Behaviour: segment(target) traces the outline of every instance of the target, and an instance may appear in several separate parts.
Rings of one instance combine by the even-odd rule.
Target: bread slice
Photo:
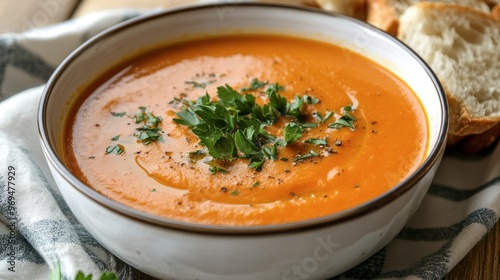
[[[413,5],[424,1],[420,0],[367,0],[367,10],[366,21],[371,24],[387,32],[392,35],[396,36],[399,24],[399,17],[403,14],[405,10]],[[468,6],[472,7],[485,12],[489,12],[490,10],[488,6],[484,1],[478,0],[428,0],[425,2],[440,2]]]
[[[470,155],[477,154],[491,146],[497,142],[500,137],[500,123],[483,133],[471,135],[464,137],[454,147],[459,151],[464,154]]]
[[[366,14],[366,0],[316,0],[316,2],[321,8],[329,11],[333,11],[341,13],[358,19],[365,20]]]
[[[469,7],[439,3],[421,2],[407,9],[400,19],[398,37],[416,51],[430,66],[434,70],[445,90],[449,104],[450,133],[454,136],[464,136],[483,133],[500,122],[500,21],[493,18],[491,14],[482,12]]]
[[[492,16],[498,20],[500,20],[500,4],[498,4],[492,8]]]
[[[494,6],[500,4],[500,0],[486,0],[484,1],[490,5],[490,6]]]

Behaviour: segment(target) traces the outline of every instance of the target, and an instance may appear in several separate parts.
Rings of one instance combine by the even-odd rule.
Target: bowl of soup
[[[355,19],[314,9],[271,4],[239,3],[188,6],[149,14],[116,26],[91,39],[76,50],[58,67],[45,88],[40,105],[38,119],[42,146],[54,178],[67,204],[84,227],[108,250],[135,268],[162,279],[325,279],[340,274],[367,259],[393,239],[417,209],[431,182],[444,152],[447,129],[447,105],[443,91],[434,73],[413,51],[394,38]]]

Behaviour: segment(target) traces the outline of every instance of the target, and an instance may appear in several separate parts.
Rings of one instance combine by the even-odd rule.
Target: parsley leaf
[[[283,132],[284,134],[284,138],[287,144],[293,142],[297,141],[300,137],[301,138],[304,131],[304,129],[299,125],[295,122],[291,122],[286,125]]]
[[[179,124],[184,125],[185,125],[191,128],[198,125],[200,121],[196,115],[192,108],[187,108],[175,114],[180,118],[178,119],[173,119],[173,121]]]
[[[254,91],[264,87],[269,83],[261,81],[260,82],[257,78],[253,78],[250,84],[251,85],[247,87],[243,87],[241,90],[242,92],[249,91]]]
[[[308,95],[304,95],[303,98],[304,102],[306,102],[308,104],[316,104],[320,102],[320,100],[314,97]]]
[[[126,112],[111,112],[111,115],[117,117],[122,117],[126,115]]]
[[[276,83],[269,86],[266,91],[271,106],[276,110],[282,115],[284,116],[287,114],[288,110],[288,100],[284,97],[279,94],[278,95],[278,91],[283,91],[286,89],[277,83]]]
[[[113,153],[119,155],[124,153],[125,151],[125,147],[123,145],[119,144],[111,146],[108,146],[106,149],[105,153],[108,154]]]
[[[224,174],[227,173],[227,169],[226,169],[221,165],[216,162],[217,161],[212,160],[212,161],[205,162],[210,166],[209,170],[211,174],[215,174],[215,173],[219,172]]]
[[[328,145],[327,140],[327,138],[323,139],[313,138],[311,138],[304,141],[304,142],[308,144],[311,144],[319,146],[326,146]]]
[[[307,159],[314,157],[319,156],[319,154],[313,150],[312,149],[309,153],[301,156],[296,157],[294,160],[295,161],[299,161]]]
[[[161,123],[162,119],[160,116],[156,117],[152,112],[146,112],[146,107],[139,107],[141,112],[135,114],[134,118],[137,124],[142,123],[144,124],[140,127],[135,129],[137,132],[133,135],[137,137],[139,142],[143,143],[144,145],[148,145],[158,140],[163,139],[160,133],[160,128],[158,128],[159,124]]]
[[[191,85],[195,88],[202,88],[204,89],[207,85],[212,83],[216,81],[215,80],[211,81],[213,80],[207,81],[199,82],[192,80],[194,81],[185,81],[185,84],[187,84]]]
[[[315,119],[319,121],[319,123],[323,123],[324,122],[333,116],[333,112],[329,111],[323,118],[322,114],[319,112],[314,112],[312,115]]]
[[[241,158],[248,159],[250,168],[260,171],[267,160],[272,161],[279,159],[279,149],[302,138],[305,130],[314,129],[334,114],[329,111],[324,118],[319,112],[313,113],[313,117],[319,122],[306,122],[307,116],[307,106],[319,103],[318,99],[308,95],[297,96],[290,102],[278,92],[286,89],[277,83],[270,84],[253,79],[250,86],[243,88],[240,93],[227,84],[217,88],[217,100],[212,101],[208,93],[194,101],[183,101],[183,108],[175,114],[179,117],[172,120],[180,125],[188,126],[197,137],[205,148],[188,154],[191,160],[196,160],[207,154],[213,158],[205,163],[210,166],[209,170],[213,174],[218,172],[227,173],[226,168],[220,162],[228,162]],[[160,130],[156,128],[161,120],[143,111],[144,120],[151,129],[143,129],[145,134],[140,138],[155,140],[159,135],[154,135]],[[266,86],[267,104],[257,104],[255,96],[244,92],[257,90]],[[273,135],[267,131],[267,127],[275,125],[277,123],[286,123],[282,129],[278,128],[283,134],[283,138]],[[303,142],[319,146],[327,146],[327,139],[310,138]],[[319,155],[316,151],[310,151],[308,154],[298,157],[296,161]],[[345,110],[345,118],[353,117]],[[281,117],[283,121],[278,122]],[[277,131],[273,129],[269,131]]]
[[[330,128],[339,129],[343,127],[347,127],[353,130],[355,129],[354,125],[354,121],[357,119],[349,113],[355,110],[354,109],[351,105],[341,108],[344,113],[344,115],[339,118],[336,122],[332,123],[328,126]]]
[[[303,111],[304,109],[304,99],[298,96],[295,96],[294,102],[289,104],[287,112],[288,114],[289,115],[300,120],[301,120],[305,119],[305,115]]]
[[[336,122],[332,123],[328,126],[330,128],[339,129],[343,127],[347,127],[353,130],[355,129],[354,125],[354,121],[357,120],[352,115],[347,112],[346,111],[345,115],[340,117]]]

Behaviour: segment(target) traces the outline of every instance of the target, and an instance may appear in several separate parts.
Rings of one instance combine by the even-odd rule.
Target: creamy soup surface
[[[428,129],[425,113],[411,89],[388,70],[357,54],[330,44],[297,38],[266,35],[237,35],[201,39],[169,46],[138,56],[103,75],[82,92],[68,121],[65,134],[66,160],[73,173],[86,184],[105,196],[136,209],[175,220],[212,225],[259,225],[284,223],[324,216],[354,207],[388,191],[422,163],[427,149]],[[223,106],[235,123],[232,131],[242,131],[238,137],[226,131],[222,135],[236,145],[219,142],[212,147],[192,131],[202,128],[203,118],[197,115],[198,125],[186,125],[190,112],[203,109],[195,103],[203,96],[209,99],[205,111]],[[217,92],[229,87],[245,99],[246,94],[252,95],[258,108],[268,107],[275,118],[274,122],[262,122],[253,135],[237,121],[253,118],[221,102]],[[287,99],[284,106],[275,108],[270,104],[273,95]],[[215,130],[204,134],[198,131],[208,141],[218,135]],[[229,155],[218,159],[215,155],[228,151]],[[225,126],[224,117],[216,125]],[[242,140],[242,134],[251,144]]]

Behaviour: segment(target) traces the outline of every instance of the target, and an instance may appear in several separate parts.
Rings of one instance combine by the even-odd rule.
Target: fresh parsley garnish
[[[191,85],[195,88],[202,88],[204,89],[207,85],[212,83],[216,81],[215,80],[211,80],[200,82],[194,81],[194,80],[192,81],[185,81],[185,84],[187,84]]]
[[[243,92],[248,91],[254,91],[264,87],[269,83],[262,81],[260,81],[256,78],[255,78],[251,80],[250,86],[244,87],[240,90]]]
[[[161,123],[162,119],[161,117],[157,116],[150,112],[146,112],[147,108],[145,107],[139,107],[140,111],[134,115],[136,125],[143,123],[141,127],[136,128],[136,133],[133,135],[137,137],[139,142],[143,143],[144,145],[148,145],[158,140],[162,139],[160,132],[159,124]]]
[[[218,172],[223,173],[227,173],[227,169],[225,168],[217,162],[213,160],[209,161],[204,163],[208,164],[210,166],[209,170],[211,174],[214,174]]]
[[[126,115],[126,112],[111,112],[111,115],[117,117],[122,117]]]
[[[249,168],[260,171],[266,161],[273,161],[279,159],[279,149],[292,143],[300,141],[306,131],[317,127],[332,116],[334,112],[328,112],[324,117],[317,111],[311,116],[319,122],[307,122],[307,106],[319,103],[319,99],[308,95],[296,96],[291,102],[279,93],[286,89],[278,83],[261,82],[257,79],[253,79],[249,86],[244,88],[239,92],[229,85],[219,86],[217,90],[217,99],[212,99],[208,93],[193,101],[183,101],[183,108],[176,113],[177,117],[172,120],[178,124],[188,126],[197,137],[204,149],[192,152],[189,156],[191,160],[208,155],[213,158],[206,162],[209,166],[209,170],[212,174],[219,173],[227,173],[226,163],[239,159],[247,159]],[[285,118],[281,137],[268,133],[267,128],[276,124],[280,118]],[[245,92],[258,90],[265,87],[263,91],[267,96],[267,103],[263,104],[256,103],[256,96]],[[157,122],[150,121],[145,109],[136,120],[140,120],[155,128],[161,119]],[[320,146],[327,146],[327,139],[319,139],[311,138],[304,141],[304,143]],[[305,159],[319,154],[311,150],[308,154],[297,157],[294,161]],[[344,107],[345,115],[351,122],[355,120],[348,112],[353,108]]]
[[[235,195],[239,194],[239,190],[233,190],[231,193],[231,195]]]
[[[352,105],[350,105],[343,108],[341,109],[344,113],[344,115],[339,118],[336,122],[332,123],[328,126],[330,128],[339,129],[343,127],[347,127],[353,130],[355,129],[354,122],[357,119],[349,113],[353,111]]]
[[[304,128],[295,122],[291,122],[286,125],[283,132],[284,134],[284,138],[287,144],[294,142],[301,138],[304,131]]]
[[[326,146],[328,145],[327,140],[327,138],[323,139],[313,138],[311,138],[306,140],[305,139],[304,143],[311,144],[319,146]]]
[[[111,153],[119,155],[124,153],[125,151],[125,147],[123,145],[119,144],[111,146],[108,146],[106,149],[106,154],[111,154]]]
[[[312,150],[308,153],[309,154],[302,155],[295,158],[294,161],[299,161],[319,156],[319,155],[316,151]]]
[[[333,112],[329,111],[323,118],[322,114],[319,112],[315,112],[311,115],[320,123],[322,123],[324,122],[333,116]]]

